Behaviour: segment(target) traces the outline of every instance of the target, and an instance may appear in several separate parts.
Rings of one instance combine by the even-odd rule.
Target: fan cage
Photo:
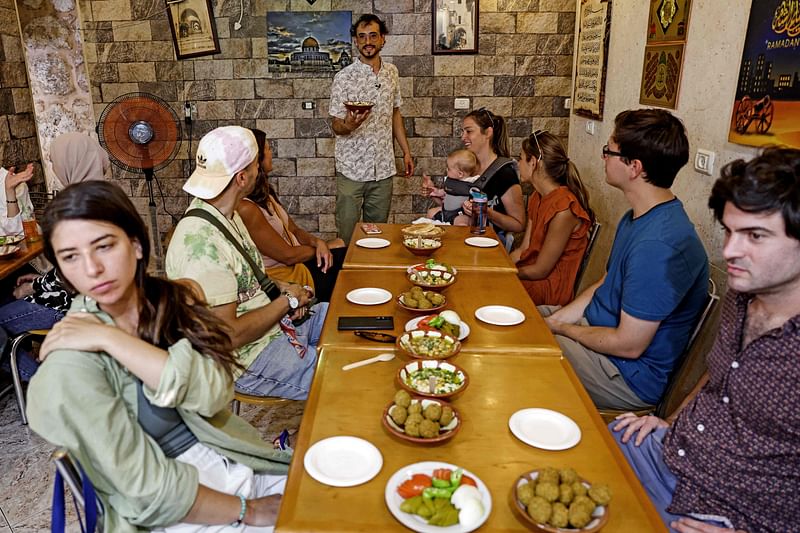
[[[175,158],[180,147],[181,127],[177,114],[167,102],[157,96],[147,93],[136,92],[119,96],[104,109],[100,117],[98,127],[98,135],[101,145],[105,148],[114,164],[128,172],[155,171],[164,168]],[[154,131],[153,139],[144,145],[135,143],[130,137],[129,128],[138,121],[144,121],[150,124]]]

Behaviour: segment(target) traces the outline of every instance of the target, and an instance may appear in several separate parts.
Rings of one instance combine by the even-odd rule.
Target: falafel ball
[[[570,505],[570,509],[574,506],[578,506],[582,507],[590,514],[593,512],[596,506],[595,502],[587,496],[576,496]]]
[[[537,478],[539,482],[549,482],[555,485],[559,485],[559,476],[558,471],[554,468],[550,467],[546,467],[541,469],[539,473]]]
[[[413,308],[419,308],[419,304],[417,299],[413,297],[408,293],[404,293],[402,299],[403,304],[408,307]]]
[[[441,418],[442,412],[442,405],[434,402],[428,405],[424,410],[424,415],[426,419],[433,421],[437,421]]]
[[[420,309],[431,309],[433,306],[429,300],[422,298],[418,300],[417,301],[417,308]]]
[[[546,500],[551,503],[558,500],[560,493],[558,485],[554,483],[548,481],[544,482],[540,481],[536,486],[535,491],[536,496],[542,497]]]
[[[587,488],[581,481],[576,481],[571,484],[574,496],[587,496]]]
[[[599,505],[606,505],[610,502],[612,495],[610,488],[606,485],[594,485],[588,489],[588,495],[593,501]]]
[[[571,484],[578,480],[578,476],[576,471],[572,467],[568,467],[560,470],[559,471],[560,480],[562,484]]]
[[[442,406],[441,415],[439,419],[439,423],[443,426],[447,426],[453,420],[454,416],[452,407],[448,406]]]
[[[408,416],[407,410],[405,408],[398,405],[394,405],[389,412],[391,418],[397,425],[401,426],[405,423]]]
[[[423,419],[420,414],[413,414],[408,416],[405,423],[404,428],[405,433],[409,436],[414,437],[420,437],[420,426]]]
[[[436,438],[439,434],[440,426],[438,422],[427,419],[424,419],[419,426],[419,433],[422,438]]]
[[[533,496],[527,506],[527,511],[529,515],[534,521],[545,524],[549,521],[552,511],[552,505],[546,500],[538,496]]]
[[[569,523],[572,527],[580,529],[586,526],[591,520],[591,512],[588,512],[583,506],[573,503],[570,507],[568,513]]]
[[[441,294],[431,291],[428,295],[427,293],[427,298],[434,306],[438,306],[444,303],[445,299],[444,298]]]
[[[411,398],[410,394],[406,391],[401,389],[397,391],[394,397],[394,403],[399,406],[408,409],[411,402]]]
[[[549,521],[550,525],[560,528],[564,528],[568,526],[569,520],[569,512],[567,506],[559,502],[557,502],[552,505],[552,511],[551,516]]]
[[[574,497],[572,486],[565,483],[559,484],[559,496],[558,501],[566,505],[570,504]]]
[[[527,506],[530,501],[535,495],[535,491],[534,486],[530,483],[527,482],[517,487],[517,498],[523,505]]]
[[[416,402],[411,403],[406,407],[409,414],[409,415],[413,414],[417,414],[422,415],[422,406],[420,402],[418,401],[414,401]]]

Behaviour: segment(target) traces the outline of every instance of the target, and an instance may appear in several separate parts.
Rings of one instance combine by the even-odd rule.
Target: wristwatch
[[[282,294],[287,298],[291,310],[296,310],[299,306],[299,299],[287,291]]]

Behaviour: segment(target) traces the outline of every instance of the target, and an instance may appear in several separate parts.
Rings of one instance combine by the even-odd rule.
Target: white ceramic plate
[[[397,492],[397,487],[406,480],[419,473],[431,475],[435,469],[442,468],[457,469],[457,465],[435,461],[430,461],[407,465],[393,474],[386,485],[385,498],[387,506],[395,518],[405,526],[419,533],[467,533],[480,527],[489,517],[492,506],[492,499],[487,487],[477,476],[464,469],[464,474],[468,475],[475,480],[482,497],[482,504],[484,508],[484,512],[479,521],[471,527],[467,528],[459,524],[447,527],[434,526],[430,525],[421,517],[400,511],[400,506],[404,500]]]
[[[376,305],[386,303],[392,299],[392,294],[386,290],[378,288],[359,288],[351,291],[346,294],[346,299],[352,303],[362,305]]]
[[[575,446],[581,440],[581,431],[578,425],[570,418],[558,412],[541,408],[527,408],[516,412],[509,418],[509,428],[518,439],[531,446],[547,450],[564,450]]]
[[[348,487],[362,484],[370,480],[380,472],[383,462],[381,453],[372,443],[360,438],[349,436],[337,436],[324,439],[317,442],[309,448],[304,457],[304,467],[308,474],[318,481],[324,484],[337,487]]]
[[[416,317],[410,320],[404,325],[405,331],[411,331],[418,328],[417,326],[421,320],[432,315],[425,315],[420,317]],[[470,329],[468,325],[462,320],[460,323],[460,331],[458,340],[462,341],[470,334]]]
[[[484,237],[470,237],[465,239],[465,243],[471,246],[479,247],[484,248],[490,248],[498,245],[500,242],[492,238]]]
[[[356,241],[355,245],[366,248],[377,249],[387,247],[390,245],[390,241],[382,238],[371,237],[363,238]]]
[[[23,234],[17,234],[15,235],[8,235],[0,236],[0,244],[10,245],[17,243],[21,241],[25,238]]]
[[[490,305],[479,308],[475,311],[475,316],[480,320],[490,324],[502,326],[510,326],[522,323],[525,319],[525,315],[517,309],[512,307],[497,305]]]

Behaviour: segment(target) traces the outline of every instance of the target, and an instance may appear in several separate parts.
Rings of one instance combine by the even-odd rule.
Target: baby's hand
[[[430,176],[426,174],[423,174],[422,191],[424,195],[428,196],[436,189]]]

